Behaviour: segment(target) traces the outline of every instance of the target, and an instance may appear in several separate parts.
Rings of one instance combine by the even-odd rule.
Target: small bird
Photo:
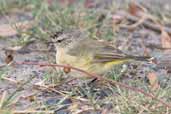
[[[54,44],[56,48],[56,63],[59,64],[64,64],[79,68],[91,73],[103,74],[104,73],[107,71],[108,71],[115,65],[121,64],[127,62],[134,60],[141,61],[147,61],[152,57],[146,56],[137,56],[129,55],[124,53],[120,50],[110,45],[103,41],[100,41],[89,38],[86,36],[85,32],[81,32],[80,30],[65,30],[67,31],[57,32],[50,37],[52,37],[52,41]]]

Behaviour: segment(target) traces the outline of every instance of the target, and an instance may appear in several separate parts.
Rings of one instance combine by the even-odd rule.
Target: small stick
[[[13,114],[29,114],[27,113],[31,114],[29,113],[36,114],[41,114],[39,113],[43,114],[41,113],[46,114],[54,114],[54,111],[45,111],[41,110],[43,111],[39,110],[15,110],[17,111],[12,111]]]
[[[13,79],[5,77],[1,77],[2,79],[10,82],[16,84],[18,84],[21,83]]]
[[[157,32],[161,32],[161,25],[159,24],[154,23],[146,20],[147,21],[143,21],[142,24],[146,27]],[[127,13],[125,13],[125,17],[130,21],[134,22],[138,22],[139,20],[139,18],[135,16],[131,15]],[[164,30],[171,35],[171,28],[165,27],[164,26]]]

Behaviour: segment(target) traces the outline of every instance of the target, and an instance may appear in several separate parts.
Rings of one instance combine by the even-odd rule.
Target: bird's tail
[[[116,54],[99,54],[95,56],[95,58],[94,62],[101,62],[99,63],[108,62],[120,61],[123,62],[121,61],[125,62],[130,60],[143,61],[148,61],[146,62],[151,61],[152,57],[148,56],[134,56],[130,55],[118,54],[114,53]]]
[[[154,57],[146,56],[127,56],[128,59],[131,59],[139,61],[152,61],[150,60]]]

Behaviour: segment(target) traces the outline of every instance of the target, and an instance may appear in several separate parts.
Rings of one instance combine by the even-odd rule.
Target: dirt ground
[[[87,100],[88,96],[84,97],[78,102],[76,98],[71,99],[69,95],[68,95],[70,91],[72,91],[74,87],[80,89],[84,88],[84,80],[77,79],[68,84],[66,80],[63,81],[66,78],[59,75],[58,79],[56,79],[57,83],[53,89],[49,89],[46,85],[54,81],[46,77],[48,76],[53,77],[57,75],[55,71],[55,68],[51,68],[32,65],[21,65],[15,64],[15,62],[36,62],[51,63],[55,63],[55,54],[54,47],[49,43],[39,41],[35,41],[22,50],[12,53],[14,57],[14,61],[14,65],[9,66],[0,68],[1,79],[0,84],[0,96],[1,98],[5,91],[7,97],[15,93],[13,100],[10,99],[11,101],[7,106],[14,110],[27,110],[31,109],[42,110],[55,110],[55,114],[69,114],[73,111],[70,110],[76,108],[82,110],[81,106],[90,110],[83,114],[105,114],[100,111],[91,109]],[[158,49],[154,49],[149,46],[154,45],[161,45],[160,37],[160,33],[152,30],[147,29],[143,27],[140,27],[135,30],[130,33],[130,32],[124,29],[120,30],[116,40],[116,44],[118,48],[123,49],[127,52],[136,55],[143,55],[146,51],[152,56],[157,57],[158,60],[163,54],[163,50]],[[116,80],[126,83],[132,83],[132,81],[138,80],[144,83],[138,84],[140,85],[135,84],[135,86],[146,90],[148,88],[140,86],[144,84],[148,85],[146,78],[149,72],[155,72],[159,81],[161,88],[165,88],[166,84],[169,92],[170,90],[170,75],[168,72],[169,69],[164,66],[152,64],[144,62],[127,63],[127,70],[120,74],[123,75]],[[151,9],[151,12],[165,11],[166,13],[171,12],[171,0],[137,0],[142,4]],[[6,64],[4,59],[8,57],[7,56],[4,49],[8,49],[10,47],[14,47],[19,42],[15,42],[20,40],[20,36],[14,36],[7,37],[3,38],[0,38],[0,65]],[[30,14],[26,14],[23,12],[18,12],[18,13],[7,15],[9,16],[0,16],[0,24],[8,24],[7,18],[13,21],[13,20],[17,21],[30,20],[33,18]],[[98,92],[100,97],[103,98],[107,96],[106,93],[111,94],[111,89],[109,92],[108,88],[96,87],[97,90],[89,90]],[[111,105],[109,103],[105,103],[100,107],[110,109]],[[51,49],[51,51],[41,52],[40,49],[43,50]],[[170,97],[166,98],[163,99],[169,102]],[[122,0],[118,0],[120,2],[115,4],[122,4]],[[76,93],[71,94],[81,95],[75,91]],[[120,67],[123,69],[124,65],[123,65],[117,67]],[[126,5],[127,0],[123,0]],[[71,106],[71,105],[76,102],[76,105]],[[144,46],[147,47],[145,51]],[[34,51],[38,49],[40,51]],[[61,80],[64,82],[60,82]],[[67,79],[68,80],[72,79]]]

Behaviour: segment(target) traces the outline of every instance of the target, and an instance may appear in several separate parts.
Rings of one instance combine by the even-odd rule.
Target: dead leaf
[[[129,9],[128,10],[130,14],[134,16],[141,17],[144,15],[144,8],[138,4],[133,0],[132,0],[129,5]]]
[[[152,90],[155,90],[159,88],[160,87],[158,81],[157,74],[155,72],[151,72],[149,73],[148,73],[147,77],[148,79]]]
[[[5,63],[8,64],[12,63],[14,58],[13,56],[14,52],[13,50],[5,50],[5,57],[6,55],[5,59]]]
[[[13,60],[13,56],[12,55],[8,55],[5,59],[6,64],[8,64],[12,62]]]
[[[137,14],[139,11],[140,10],[136,4],[135,1],[131,1],[129,5],[129,13],[135,16],[137,16]]]
[[[27,99],[28,100],[31,102],[33,102],[37,99],[35,95],[31,95],[33,96],[28,96]]]
[[[19,33],[17,32],[16,28],[17,28],[23,31],[24,31],[32,27],[33,23],[33,21],[25,21],[23,22],[19,22],[15,24],[15,27],[14,25],[6,24],[1,24],[0,27],[0,36],[3,37],[13,36]]]
[[[171,48],[171,38],[167,32],[163,29],[162,28],[161,37],[161,42],[162,48]]]

